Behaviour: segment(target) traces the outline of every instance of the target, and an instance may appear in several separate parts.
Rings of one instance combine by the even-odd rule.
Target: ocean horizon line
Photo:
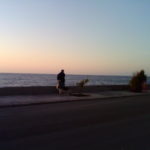
[[[133,76],[133,74],[131,75],[114,74],[77,74],[65,73],[66,75],[70,75],[75,76],[73,75],[78,76],[112,76],[125,77],[129,77]],[[29,73],[31,72],[27,73],[23,73],[11,72],[0,72],[0,74],[13,74],[11,75],[16,74],[20,75],[19,74],[21,75],[25,75],[29,74],[34,75],[56,75],[59,73]]]

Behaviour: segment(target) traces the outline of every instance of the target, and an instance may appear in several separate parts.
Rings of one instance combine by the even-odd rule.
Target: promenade
[[[38,104],[55,103],[65,102],[80,101],[84,101],[96,99],[102,100],[100,99],[116,98],[123,97],[127,97],[141,95],[145,95],[150,93],[150,91],[149,91],[142,93],[135,93],[128,91],[101,91],[103,92],[98,92],[94,93],[90,92],[88,93],[84,93],[85,96],[76,96],[64,94],[60,95],[58,94],[34,95],[22,95],[16,96],[18,95],[10,96],[0,96],[0,107],[18,106],[29,105]]]

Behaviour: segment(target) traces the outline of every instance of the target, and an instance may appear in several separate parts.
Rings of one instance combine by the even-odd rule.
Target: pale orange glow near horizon
[[[84,74],[107,75],[130,75],[143,67],[139,68],[134,64],[130,64],[130,61],[125,63],[120,66],[120,63],[125,62],[126,58],[121,57],[121,58],[116,59],[117,55],[113,58],[107,52],[107,48],[106,50],[101,52],[101,54],[97,55],[92,52],[92,48],[85,46],[80,46],[82,47],[75,46],[73,47],[69,45],[67,46],[60,45],[60,46],[55,44],[47,47],[47,48],[41,45],[43,44],[34,45],[36,44],[31,45],[29,44],[26,45],[22,43],[17,45],[11,44],[13,45],[0,45],[0,49],[4,49],[1,51],[0,60],[0,64],[1,72],[12,73],[42,73],[55,74],[61,70],[61,69],[65,69],[66,73],[71,74]],[[126,73],[125,70],[129,70]],[[91,56],[95,56],[96,57],[91,57]],[[135,70],[131,69],[134,68]],[[24,47],[21,46],[24,45]],[[72,51],[69,50],[72,49]]]

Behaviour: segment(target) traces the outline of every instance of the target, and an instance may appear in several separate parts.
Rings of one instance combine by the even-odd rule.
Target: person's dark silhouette
[[[62,71],[57,75],[58,87],[58,88],[63,89],[65,88],[65,75],[64,70],[60,70]]]

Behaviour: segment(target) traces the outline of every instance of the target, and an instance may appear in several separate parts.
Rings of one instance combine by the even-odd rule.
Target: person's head
[[[64,73],[64,69],[62,69],[61,72]]]

